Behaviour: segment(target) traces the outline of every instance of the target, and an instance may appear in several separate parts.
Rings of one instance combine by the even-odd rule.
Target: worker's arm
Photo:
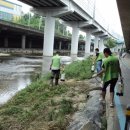
[[[99,73],[95,74],[92,76],[93,78],[103,74],[105,71],[104,66],[103,66],[101,71]]]
[[[97,75],[97,76],[102,75],[105,71],[105,69],[103,67],[102,69]]]

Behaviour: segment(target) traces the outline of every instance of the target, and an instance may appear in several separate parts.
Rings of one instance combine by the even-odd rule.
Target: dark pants
[[[110,83],[110,93],[115,91],[114,90],[114,89],[117,82],[118,78],[114,78],[116,79],[113,79],[104,83],[103,86],[102,91],[105,92],[106,92],[106,89]]]
[[[53,84],[53,80],[55,77],[55,85],[58,85],[58,82],[60,74],[60,70],[52,70],[51,74],[52,72],[51,78],[52,86]]]

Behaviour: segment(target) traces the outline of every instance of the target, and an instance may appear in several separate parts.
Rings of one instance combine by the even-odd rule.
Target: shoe
[[[114,103],[110,103],[110,107],[113,108],[114,107]]]

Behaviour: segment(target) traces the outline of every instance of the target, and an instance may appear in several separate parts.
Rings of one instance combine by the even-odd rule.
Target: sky
[[[103,16],[108,21],[110,25],[115,31],[121,35],[122,35],[122,30],[121,26],[120,21],[118,10],[116,2],[116,0],[95,0],[97,1],[96,4],[98,10],[100,10],[100,12]]]
[[[122,36],[123,35],[122,32],[120,21],[120,20],[117,7],[116,0],[96,0],[96,9],[98,10],[105,20],[105,21],[109,22],[109,26],[112,28],[113,28],[114,31]],[[19,2],[18,0],[7,0],[13,2],[14,2],[14,3],[22,5],[23,11],[25,13],[26,13],[30,10],[30,6],[27,5],[22,3],[23,2]]]

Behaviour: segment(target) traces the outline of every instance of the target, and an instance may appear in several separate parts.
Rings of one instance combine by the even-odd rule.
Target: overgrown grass
[[[92,64],[92,60],[90,56],[88,59],[81,61],[76,61],[65,67],[65,71],[66,75],[67,78],[71,78],[80,80],[87,79],[91,78],[92,74],[91,69]]]
[[[0,112],[0,130],[12,130],[17,129],[14,127],[17,127],[18,130],[27,130],[30,126],[33,121],[38,122],[39,120],[44,122],[45,121],[52,121],[54,120],[63,127],[63,124],[65,124],[64,119],[65,119],[65,115],[70,113],[73,112],[72,102],[64,99],[59,102],[57,102],[53,101],[53,98],[57,96],[59,96],[68,91],[68,86],[66,85],[65,84],[54,88],[50,88],[50,87],[47,82],[46,82],[41,78],[34,82],[25,89],[17,93],[8,103],[1,107]],[[62,120],[62,124],[61,122]]]
[[[69,98],[68,100],[64,98],[64,97],[59,100],[55,100],[55,98],[59,98],[61,95],[66,94],[69,90],[69,86],[66,84],[59,85],[58,87],[50,87],[48,81],[50,78],[50,74],[45,75],[47,76],[41,77],[37,74],[33,78],[31,85],[27,86],[28,87],[19,92],[7,103],[0,108],[0,130],[38,130],[38,128],[43,127],[47,130],[65,130],[68,122],[67,115],[71,114],[76,111],[74,107],[73,109],[73,103]],[[66,67],[65,70],[67,78],[82,79],[86,79],[91,77],[91,68],[92,62],[90,57],[88,60],[74,62]],[[47,125],[47,126],[44,125],[49,123],[48,122],[52,123],[51,126]],[[39,126],[39,122],[41,122],[41,126]]]

